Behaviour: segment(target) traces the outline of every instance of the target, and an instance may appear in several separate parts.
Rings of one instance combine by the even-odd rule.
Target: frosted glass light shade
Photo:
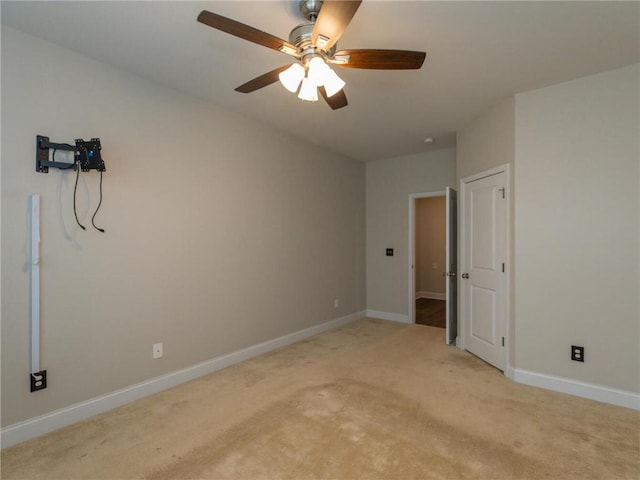
[[[299,99],[309,101],[318,101],[317,87],[313,80],[305,77],[302,81],[302,83],[298,97]]]
[[[326,78],[330,71],[330,69],[322,58],[323,57],[313,57],[309,62],[308,66],[308,70],[307,77],[311,80],[318,86],[324,85]]]
[[[339,91],[345,86],[345,82],[331,69],[327,67],[328,71],[324,79],[324,86],[327,97],[331,97]]]
[[[279,79],[282,85],[290,92],[295,93],[297,90],[305,74],[304,67],[297,63],[293,63],[290,67],[279,74]]]

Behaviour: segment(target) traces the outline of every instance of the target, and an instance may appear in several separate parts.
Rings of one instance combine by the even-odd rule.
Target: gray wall
[[[8,425],[246,347],[365,309],[365,166],[256,124],[234,114],[2,26],[2,425]],[[107,171],[104,177],[104,202],[95,222],[107,230],[102,235],[89,226],[98,199],[98,172],[82,174],[78,191],[79,216],[89,227],[85,233],[77,228],[71,206],[75,173],[53,170],[47,175],[34,172],[35,135],[48,135],[52,141],[71,142],[76,138],[101,137]],[[29,393],[29,298],[27,201],[30,193],[42,194],[42,366],[49,371],[49,388],[36,394]],[[151,346],[164,341],[164,358],[152,361]],[[340,299],[340,307],[334,310],[334,299]]]
[[[515,126],[514,107],[514,98],[510,97],[500,102],[495,106],[462,128],[457,133],[457,156],[456,160],[458,180],[504,164],[509,164],[513,167],[514,157],[514,144],[515,140],[514,133]]]
[[[455,149],[444,149],[427,153],[370,162],[366,163],[367,233],[367,310],[381,312],[387,316],[399,320],[408,321],[409,283],[409,195],[413,193],[423,193],[444,191],[447,186],[455,186]],[[385,256],[386,247],[394,248],[396,254],[392,257]]]
[[[640,205],[639,165],[640,155],[639,69],[636,65],[517,95],[515,102],[516,134],[516,224],[516,318],[517,364],[519,368],[640,393],[639,223]],[[571,344],[585,346],[585,364],[570,361],[569,353]]]
[[[509,199],[510,223],[508,254],[511,260],[507,262],[510,276],[509,311],[508,318],[509,327],[507,343],[509,355],[508,360],[510,365],[514,365],[516,348],[514,319],[515,303],[515,290],[514,283],[515,263],[513,259],[514,231],[514,194],[515,140],[515,105],[514,98],[510,97],[502,101],[457,132],[457,151],[456,164],[458,189],[462,189],[460,182],[465,178],[498,166],[509,165],[510,171]],[[458,233],[462,231],[461,225],[462,219],[458,217]],[[462,257],[460,251],[461,246],[459,241],[458,259]],[[461,324],[458,331],[462,330]],[[458,311],[462,311],[460,305]],[[462,279],[458,278],[459,284]]]
[[[520,94],[505,100],[458,132],[457,170],[459,179],[502,164],[511,165],[511,243],[512,247],[510,313],[510,366],[519,371],[570,379],[624,391],[639,392],[640,380],[639,231],[640,100],[638,66],[636,65]],[[585,345],[585,363],[572,362],[569,357],[571,344]]]

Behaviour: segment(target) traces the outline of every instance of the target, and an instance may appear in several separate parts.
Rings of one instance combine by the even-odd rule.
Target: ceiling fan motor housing
[[[289,38],[289,42],[297,47],[299,51],[311,45],[311,40],[314,24],[312,23],[297,25],[290,33]]]
[[[311,39],[314,27],[314,23],[300,24],[292,30],[289,36],[289,42],[297,47],[299,56],[303,63],[313,57],[319,55],[325,58],[332,58],[337,48],[337,44],[334,44],[330,50],[326,53],[316,46],[312,44]]]

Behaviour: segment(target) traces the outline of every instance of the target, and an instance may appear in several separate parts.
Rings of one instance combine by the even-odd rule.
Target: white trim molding
[[[291,344],[335,328],[348,324],[364,317],[366,312],[361,311],[264,342],[158,377],[39,416],[11,425],[0,430],[0,445],[4,448],[26,441],[89,418],[112,409],[176,386],[186,382]]]
[[[519,383],[573,395],[588,399],[624,407],[633,409],[640,410],[640,394],[637,393],[565,378],[515,368],[508,372],[514,376],[506,375]]]
[[[365,314],[368,317],[379,319],[392,321],[410,324],[411,323],[410,319],[408,315],[393,313],[371,310],[366,310]]]

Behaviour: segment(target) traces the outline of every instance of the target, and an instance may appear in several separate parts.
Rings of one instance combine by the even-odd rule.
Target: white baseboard
[[[520,383],[578,396],[589,399],[637,410],[640,410],[640,394],[608,387],[540,373],[515,368],[507,372],[507,376]]]
[[[362,311],[302,330],[240,350],[134,385],[97,397],[0,429],[0,446],[4,448],[29,440],[147,396],[151,395],[205,375],[332,329],[345,325],[364,317],[366,312]]]
[[[371,310],[366,310],[366,316],[368,317],[404,323],[411,323],[408,315],[399,314],[379,311]]]
[[[446,300],[446,295],[445,293],[433,292],[422,291],[418,291],[417,293],[416,291],[416,300],[419,299],[426,298],[424,299]]]

